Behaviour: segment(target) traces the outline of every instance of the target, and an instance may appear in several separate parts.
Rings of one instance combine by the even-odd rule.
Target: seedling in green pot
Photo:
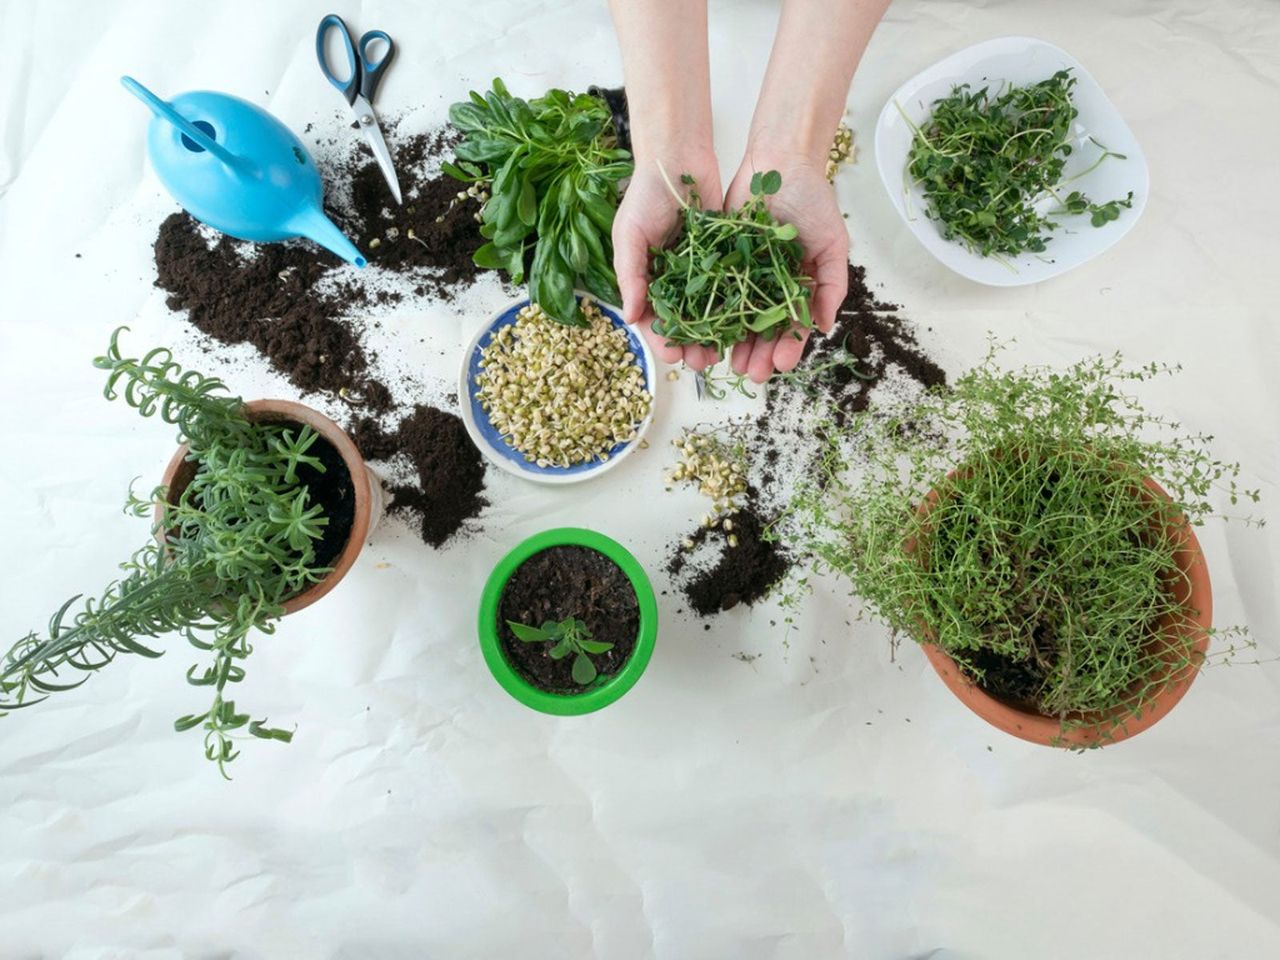
[[[589,655],[605,653],[613,648],[613,644],[594,640],[588,626],[582,621],[571,616],[559,622],[547,620],[538,628],[507,620],[507,625],[520,641],[528,643],[554,643],[547,655],[558,660],[573,653],[572,676],[574,682],[584,687],[596,679],[598,671]]]

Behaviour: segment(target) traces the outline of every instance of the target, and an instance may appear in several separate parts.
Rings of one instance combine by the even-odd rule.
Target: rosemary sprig
[[[248,421],[239,398],[224,395],[222,382],[181,368],[166,348],[154,349],[139,359],[122,356],[119,345],[120,327],[95,366],[107,371],[106,398],[121,397],[144,417],[156,416],[177,427],[199,469],[176,504],[167,504],[167,489],[158,486],[147,498],[128,494],[125,512],[149,518],[157,504],[163,504],[165,543],[151,539],[121,566],[124,574],[70,615],[79,595],[65,602],[51,617],[45,635],[29,632],[0,659],[0,711],[11,711],[75,688],[123,653],[152,658],[162,655],[149,640],[180,631],[195,648],[210,655],[209,665],[194,664],[186,673],[191,684],[212,689],[209,708],[177,719],[176,730],[204,729],[204,752],[226,777],[226,765],[239,755],[234,741],[243,732],[260,739],[289,741],[293,734],[237,711],[227,685],[243,681],[251,631],[272,632],[284,601],[327,573],[317,562],[315,548],[327,523],[320,506],[312,504],[303,471],[325,471],[322,462],[309,452],[318,436],[311,428]]]

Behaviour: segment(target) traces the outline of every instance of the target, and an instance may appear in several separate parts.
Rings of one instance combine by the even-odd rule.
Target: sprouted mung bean
[[[711,509],[702,519],[702,525],[709,528],[720,527],[729,535],[730,546],[736,546],[737,538],[732,534],[733,524],[728,515],[737,511],[745,502],[748,491],[744,465],[740,456],[724,443],[709,434],[687,430],[682,436],[672,441],[680,455],[680,460],[667,476],[668,483],[687,482],[696,483],[701,494],[712,501]],[[693,541],[687,541],[686,549],[692,549]]]
[[[855,148],[853,144],[853,131],[842,121],[837,128],[832,145],[829,151],[826,166],[826,178],[832,183],[842,164],[854,162],[855,157]]]
[[[581,305],[588,327],[569,326],[554,321],[534,303],[520,310],[514,323],[500,328],[482,351],[475,395],[503,440],[538,467],[565,467],[607,459],[615,445],[633,440],[653,405],[644,374],[625,331],[611,323],[594,303],[584,298]]]

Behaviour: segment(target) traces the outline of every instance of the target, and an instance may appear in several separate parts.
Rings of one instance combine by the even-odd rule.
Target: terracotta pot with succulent
[[[1205,437],[1189,435],[1176,424],[1148,414],[1124,388],[1172,370],[1155,365],[1129,370],[1119,358],[1085,360],[1060,373],[1039,367],[1004,373],[995,366],[994,349],[983,364],[946,389],[868,410],[852,428],[856,452],[851,459],[832,453],[821,481],[798,499],[788,521],[820,564],[849,576],[855,592],[896,632],[918,640],[945,683],[973,711],[1005,732],[1038,743],[1074,747],[1101,745],[1130,737],[1154,724],[1178,703],[1204,662],[1211,635],[1217,633],[1228,656],[1245,636],[1241,628],[1213,631],[1209,574],[1193,529],[1216,513],[1209,497],[1219,490],[1234,504],[1258,493],[1237,488],[1238,467],[1212,458]]]
[[[241,736],[289,742],[293,733],[238,712],[228,687],[244,678],[252,630],[271,633],[278,618],[308,605],[327,593],[349,571],[381,509],[381,490],[348,436],[328,418],[297,403],[274,400],[247,402],[226,394],[222,382],[180,367],[166,348],[155,348],[139,359],[122,356],[119,329],[96,366],[108,372],[107,399],[122,397],[145,418],[155,415],[179,428],[181,444],[161,483],[146,499],[130,493],[125,510],[140,517],[153,515],[153,537],[122,565],[125,574],[69,617],[75,596],[54,613],[45,636],[33,632],[19,640],[0,662],[0,711],[25,707],[77,686],[121,654],[160,657],[150,640],[179,630],[212,661],[187,670],[189,683],[208,688],[213,700],[206,710],[178,718],[176,730],[203,729],[205,754],[222,771],[239,753],[234,742]]]

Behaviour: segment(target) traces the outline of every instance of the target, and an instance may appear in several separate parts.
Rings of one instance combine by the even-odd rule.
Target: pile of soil
[[[839,308],[832,333],[810,337],[797,369],[798,377],[768,385],[764,412],[753,420],[726,427],[729,440],[744,447],[747,472],[752,484],[742,509],[731,517],[737,546],[731,548],[723,529],[700,527],[680,537],[670,548],[667,570],[695,613],[706,617],[744,603],[752,606],[783,580],[796,559],[795,550],[761,540],[760,534],[789,502],[795,478],[819,476],[818,466],[829,448],[833,431],[847,429],[854,415],[871,408],[876,388],[918,390],[946,386],[946,372],[925,352],[899,306],[878,299],[868,283],[864,267],[848,265],[848,293]],[[707,552],[703,545],[715,547],[708,560]],[[692,539],[694,551],[683,545]]]
[[[848,292],[838,311],[834,327],[827,336],[812,336],[806,344],[800,369],[836,362],[828,377],[821,378],[815,383],[829,407],[829,413],[838,429],[847,426],[851,416],[869,408],[871,394],[894,368],[922,387],[929,388],[945,385],[946,376],[942,368],[921,349],[911,328],[898,314],[899,306],[878,300],[867,284],[865,268],[850,263],[848,270]],[[787,401],[785,389],[770,392],[768,409]],[[841,358],[853,358],[857,365],[839,364]]]
[[[158,287],[166,292],[169,308],[183,312],[214,346],[249,343],[301,391],[337,394],[371,415],[386,415],[396,408],[391,390],[376,371],[376,359],[363,347],[359,326],[351,319],[372,305],[400,302],[407,296],[451,299],[479,276],[471,255],[482,243],[475,216],[480,207],[473,199],[457,200],[460,184],[445,175],[427,173],[437,158],[450,152],[457,134],[449,128],[408,137],[397,137],[394,122],[383,122],[406,202],[396,206],[378,166],[358,136],[332,138],[317,145],[317,163],[331,188],[326,211],[366,255],[370,266],[357,273],[332,254],[306,240],[261,245],[239,241],[205,228],[183,211],[171,215],[161,224],[154,245]],[[409,462],[409,476],[393,490],[393,509],[418,520],[425,543],[440,547],[483,508],[483,462],[457,416],[426,406],[415,406],[395,428],[383,429],[371,417],[357,426],[366,459]]]
[[[595,550],[579,546],[555,546],[539,552],[519,566],[505,586],[500,599],[497,629],[505,657],[521,677],[546,692],[565,694],[579,693],[582,689],[572,680],[572,656],[556,660],[548,656],[552,643],[529,643],[518,640],[509,628],[508,621],[534,626],[571,617],[584,621],[595,640],[614,644],[611,650],[590,656],[601,676],[615,675],[631,656],[636,644],[639,627],[639,605],[634,589],[624,572],[609,558]]]
[[[351,206],[337,205],[330,213],[366,256],[371,266],[399,273],[413,273],[420,284],[414,290],[415,295],[431,294],[448,300],[458,286],[473,283],[481,270],[471,258],[483,242],[475,216],[481,208],[473,199],[457,199],[467,185],[442,174],[407,181],[404,171],[424,171],[435,158],[450,153],[458,138],[455,130],[447,127],[432,134],[422,134],[395,143],[393,149],[404,198],[403,206],[394,204],[378,164],[362,158],[367,152],[350,156],[330,176],[351,183]],[[391,299],[399,299],[394,292],[387,293]]]
[[[712,566],[694,571],[682,588],[693,612],[704,617],[733,608],[742,602],[750,606],[763,597],[785,576],[792,563],[780,545],[763,537],[767,524],[752,506],[729,515],[737,545],[731,548],[726,541]],[[700,526],[691,537],[692,547],[683,546],[670,556],[667,566],[667,573],[676,579],[683,574],[693,551],[720,531]]]
[[[447,301],[480,274],[471,257],[482,242],[474,216],[479,208],[473,200],[455,202],[459,183],[442,174],[424,174],[432,160],[449,149],[455,137],[447,129],[391,142],[406,204],[397,207],[377,165],[356,137],[341,154],[317,160],[328,183],[350,184],[349,192],[337,191],[326,213],[354,239],[371,265],[355,275],[338,257],[306,240],[256,245],[209,232],[183,211],[169,216],[161,225],[154,246],[156,286],[165,291],[170,309],[187,312],[192,324],[218,344],[250,343],[301,390],[352,393],[377,412],[390,406],[390,393],[373,375],[357,330],[347,319],[372,304],[399,302],[405,293],[376,284],[380,270],[407,276],[415,296],[433,295]]]
[[[363,417],[347,429],[366,460],[388,463],[394,470],[398,459],[407,461],[412,473],[407,481],[389,486],[391,501],[387,512],[407,516],[418,528],[424,542],[433,547],[440,547],[456,534],[488,504],[483,496],[485,467],[481,454],[469,437],[460,417],[427,405],[419,405],[392,431],[387,431],[372,417]]]

